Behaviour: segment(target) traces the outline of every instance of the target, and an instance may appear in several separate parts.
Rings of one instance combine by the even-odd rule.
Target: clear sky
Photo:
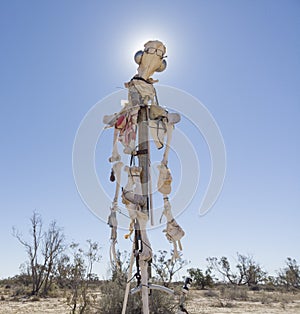
[[[182,89],[197,98],[206,106],[217,122],[224,138],[227,155],[227,173],[222,193],[214,207],[203,217],[198,217],[198,206],[194,203],[177,219],[187,233],[183,241],[184,257],[192,262],[192,266],[203,267],[206,257],[224,255],[233,258],[236,252],[251,254],[270,272],[282,267],[286,257],[290,256],[300,261],[299,241],[300,237],[300,156],[299,145],[300,121],[300,2],[296,0],[268,0],[144,1],[25,1],[8,0],[0,2],[0,106],[1,184],[0,255],[0,278],[14,275],[25,258],[24,250],[10,234],[14,225],[26,235],[29,228],[29,218],[35,209],[41,214],[46,224],[54,218],[63,227],[68,240],[83,243],[87,239],[98,241],[102,247],[103,260],[96,271],[105,276],[108,266],[109,228],[86,208],[78,195],[72,172],[72,148],[76,132],[83,117],[94,104],[120,87],[134,75],[136,70],[133,55],[148,39],[160,39],[167,45],[168,67],[166,71],[155,76],[160,79],[160,83]],[[149,233],[154,250],[170,248],[159,228]],[[120,231],[119,249],[129,250],[131,245],[122,239],[124,231]],[[196,146],[200,136],[190,131],[189,138]]]

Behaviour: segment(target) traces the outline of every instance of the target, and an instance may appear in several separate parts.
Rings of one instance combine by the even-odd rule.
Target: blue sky
[[[162,84],[182,89],[200,100],[216,119],[223,136],[227,153],[227,172],[222,194],[213,208],[207,215],[199,218],[197,204],[193,204],[177,219],[187,233],[183,241],[185,258],[192,261],[193,266],[203,266],[207,256],[227,256],[232,259],[236,252],[251,254],[270,272],[283,266],[285,257],[291,256],[300,261],[299,245],[300,195],[299,137],[300,129],[300,4],[298,0],[157,1],[110,1],[22,1],[9,0],[0,2],[0,34],[1,38],[0,63],[0,92],[1,194],[0,202],[2,216],[0,221],[1,251],[0,277],[12,276],[18,272],[18,267],[26,259],[23,249],[11,235],[12,225],[28,234],[29,219],[34,209],[41,213],[46,225],[53,218],[63,227],[68,239],[83,243],[87,239],[97,240],[102,246],[103,260],[97,271],[105,275],[107,270],[109,228],[87,209],[78,195],[72,173],[72,147],[78,126],[89,109],[102,98],[115,91],[133,76],[136,70],[133,55],[148,39],[160,39],[167,45],[168,67],[165,72],[155,75]],[[161,228],[150,233],[154,250],[170,248],[166,240],[162,241]],[[120,239],[119,248],[129,250],[130,244]],[[196,144],[199,137],[191,132],[190,140]]]

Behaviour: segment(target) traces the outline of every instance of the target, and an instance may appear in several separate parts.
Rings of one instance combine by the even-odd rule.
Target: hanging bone
[[[121,157],[118,151],[117,143],[118,139],[119,130],[116,128],[114,128],[113,143],[113,148],[112,155],[113,156],[109,157],[109,162],[113,162],[120,161]]]
[[[149,124],[150,132],[156,146],[159,149],[163,148],[164,144],[164,140],[167,130],[167,114],[168,114],[166,110],[160,106],[156,104],[152,104],[150,107],[149,114],[149,119],[150,117]]]
[[[167,134],[167,139],[165,151],[164,151],[162,163],[166,165],[168,164],[168,156],[169,154],[172,137],[172,135],[174,128],[174,124],[178,123],[180,120],[181,119],[179,114],[177,113],[169,113],[168,116],[168,122],[166,126]]]
[[[129,228],[129,233],[125,235],[125,239],[126,238],[130,237],[134,230],[134,221],[137,217],[137,213],[138,205],[139,201],[144,202],[144,200],[140,194],[135,194],[134,190],[135,188],[135,176],[140,176],[141,168],[139,167],[131,167],[125,166],[123,171],[127,172],[128,176],[128,180],[126,185],[122,190],[122,203],[125,204],[125,205],[127,209],[131,220]]]
[[[122,162],[118,162],[113,165],[112,172],[116,182],[116,186],[114,198],[110,214],[108,218],[108,223],[111,228],[111,240],[110,255],[111,263],[115,263],[118,268],[118,263],[116,253],[116,248],[115,248],[117,241],[117,227],[118,223],[116,213],[118,209],[118,198],[120,189],[121,171],[122,168],[124,164]]]
[[[148,237],[146,230],[147,226],[147,223],[149,219],[148,215],[146,213],[139,211],[137,211],[137,219],[141,233],[142,245],[142,250],[139,255],[140,260],[146,262],[150,261],[152,257],[152,251],[151,244]]]
[[[121,171],[122,168],[124,164],[122,162],[118,162],[113,165],[112,171],[113,175],[113,176],[116,182],[116,185],[114,198],[111,209],[111,212],[108,218],[108,223],[113,230],[112,231],[112,236],[111,238],[116,240],[116,236],[117,232],[116,233],[117,226],[117,222],[116,213],[118,209],[118,198],[120,189]]]
[[[116,215],[117,210],[117,206],[115,205],[111,207],[111,212],[108,218],[108,222],[107,222],[111,229],[111,238],[110,255],[110,261],[112,265],[116,265],[118,268],[118,261],[116,252],[117,234],[117,227],[118,223]]]
[[[150,107],[150,111],[149,118],[150,116],[149,124],[151,135],[157,148],[159,149],[163,148],[165,136],[167,135],[166,148],[163,157],[162,163],[167,165],[169,152],[172,138],[172,133],[174,128],[174,124],[178,123],[180,120],[180,115],[177,113],[169,113],[164,109],[158,105],[152,104]]]
[[[158,191],[164,195],[167,195],[171,193],[171,189],[172,177],[170,170],[165,164],[162,163],[156,167],[159,169],[159,176],[157,185]]]
[[[114,198],[114,202],[117,202],[119,194],[120,188],[121,175],[121,171],[124,165],[123,162],[119,161],[114,164],[112,170],[113,171],[116,182],[116,185]]]
[[[185,234],[183,230],[176,221],[173,216],[171,210],[171,206],[168,197],[164,196],[164,207],[163,216],[164,214],[167,220],[167,228],[162,231],[166,233],[167,240],[168,239],[173,245],[174,251],[173,255],[172,260],[176,260],[179,256],[177,245],[178,244],[180,252],[182,250],[181,239]]]

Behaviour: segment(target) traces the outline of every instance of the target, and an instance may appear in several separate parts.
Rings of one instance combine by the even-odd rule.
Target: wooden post
[[[146,104],[139,109],[138,126],[138,147],[139,153],[138,155],[139,165],[142,169],[141,173],[141,177],[142,193],[146,200],[145,204],[141,207],[141,211],[147,215],[149,220],[149,198],[148,183],[149,177],[148,144],[148,136],[149,131],[148,126],[148,112],[147,104]],[[148,275],[148,261],[146,260],[140,259],[141,276],[142,294],[143,314],[149,314],[149,302]],[[142,234],[146,234],[146,230],[142,230]],[[142,238],[142,242],[146,240]]]
[[[139,166],[142,168],[141,175],[142,195],[146,197],[147,201],[143,207],[141,208],[142,212],[146,213],[149,217],[149,194],[148,187],[149,173],[148,160],[149,156],[148,147],[148,141],[149,133],[147,116],[147,112],[148,108],[144,106],[139,109],[138,126],[138,149],[141,154],[138,154]]]

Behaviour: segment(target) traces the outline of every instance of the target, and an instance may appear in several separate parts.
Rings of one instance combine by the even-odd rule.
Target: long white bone
[[[113,165],[113,170],[116,182],[115,194],[110,214],[108,218],[108,223],[111,228],[111,238],[110,257],[111,263],[115,262],[117,267],[119,267],[116,254],[117,232],[117,227],[118,223],[116,213],[118,209],[118,198],[120,189],[121,171],[122,168],[124,164],[122,162],[118,162]]]
[[[178,123],[180,120],[180,115],[177,113],[169,113],[168,116],[168,122],[166,126],[167,132],[167,139],[165,151],[164,151],[162,163],[166,165],[168,164],[168,157],[171,145],[172,135],[174,128],[174,124]]]
[[[121,157],[118,151],[118,147],[117,142],[118,144],[118,138],[119,130],[116,128],[114,128],[113,142],[113,146],[112,155],[113,156],[109,157],[109,162],[113,162],[120,161]]]
[[[108,218],[108,223],[109,225],[112,229],[111,235],[111,239],[115,244],[117,237],[117,222],[116,213],[118,209],[118,198],[120,189],[121,171],[122,168],[124,164],[122,162],[118,162],[113,165],[113,171],[116,181],[116,185],[114,198],[111,209],[111,212]]]
[[[151,246],[146,230],[147,223],[149,219],[148,214],[145,213],[140,211],[137,211],[137,219],[139,223],[139,227],[141,231],[142,245],[142,252],[140,252],[140,260],[143,261],[149,261],[152,257],[152,250]]]
[[[172,259],[173,260],[177,259],[179,256],[178,247],[177,249],[177,244],[178,242],[179,250],[182,250],[181,239],[185,234],[183,230],[176,221],[173,216],[171,210],[171,206],[167,196],[165,194],[164,199],[164,209],[163,213],[165,216],[167,220],[167,227],[163,232],[167,233],[165,234],[167,238],[173,245],[174,251]]]
[[[116,186],[114,198],[114,202],[117,202],[119,195],[120,188],[121,176],[121,171],[124,165],[123,162],[119,161],[114,164],[112,168],[113,168],[113,170],[116,182]]]
[[[117,227],[118,223],[116,215],[117,210],[117,206],[115,204],[112,208],[111,206],[111,212],[108,218],[108,224],[111,228],[111,236],[110,257],[110,261],[113,266],[114,264],[118,267],[120,266],[118,262],[116,251],[117,235]]]

